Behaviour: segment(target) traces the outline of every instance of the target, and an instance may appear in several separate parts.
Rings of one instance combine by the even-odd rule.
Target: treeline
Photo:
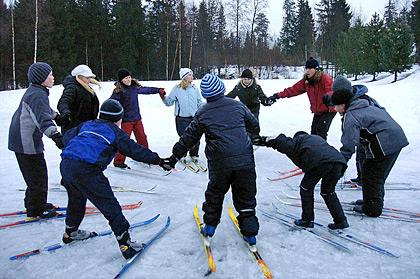
[[[79,64],[88,64],[101,80],[114,80],[117,68],[125,67],[131,70],[135,76],[143,80],[177,79],[179,67],[191,67],[199,78],[211,68],[232,65],[238,67],[264,65],[302,65],[309,56],[338,65],[345,72],[355,74],[392,70],[396,69],[383,63],[393,59],[384,57],[385,53],[397,48],[388,46],[380,52],[381,66],[373,71],[365,66],[355,71],[347,62],[355,62],[354,51],[371,50],[382,46],[384,42],[391,44],[395,42],[389,30],[403,26],[409,34],[402,44],[413,46],[413,33],[418,46],[419,30],[418,0],[413,1],[409,9],[398,10],[392,0],[382,20],[378,15],[375,20],[384,21],[379,33],[390,33],[378,46],[366,41],[362,49],[351,36],[360,36],[353,30],[363,29],[365,33],[360,38],[372,39],[367,33],[370,23],[364,27],[352,14],[346,0],[318,0],[314,16],[307,0],[285,0],[283,10],[283,27],[279,38],[273,38],[268,32],[269,21],[266,16],[268,0],[236,0],[232,1],[212,0],[191,1],[177,0],[11,0],[8,6],[3,1],[0,10],[0,90],[27,85],[27,67],[35,61],[46,61],[53,66],[56,83],[60,83],[73,67]],[[360,59],[367,62],[373,55],[361,55]],[[388,11],[393,20],[388,20]],[[350,43],[344,47],[346,40]]]

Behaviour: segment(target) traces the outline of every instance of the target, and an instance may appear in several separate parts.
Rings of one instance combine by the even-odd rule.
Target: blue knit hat
[[[28,79],[29,83],[36,84],[42,84],[47,78],[52,71],[52,67],[48,64],[43,62],[38,62],[31,65],[28,70]]]
[[[201,93],[204,98],[210,98],[220,94],[224,94],[225,92],[225,86],[223,82],[215,75],[210,74],[206,74],[203,78],[200,84]]]
[[[108,99],[101,105],[99,113],[99,118],[113,122],[116,122],[120,120],[123,116],[124,110],[121,104],[117,101],[113,99]]]

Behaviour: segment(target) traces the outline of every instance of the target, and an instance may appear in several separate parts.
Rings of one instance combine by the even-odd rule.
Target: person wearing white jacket
[[[168,96],[161,96],[163,103],[167,106],[171,106],[175,104],[174,112],[175,118],[176,129],[179,136],[182,136],[185,130],[192,121],[194,116],[197,111],[203,104],[202,98],[198,89],[193,83],[192,85],[193,77],[193,71],[188,68],[181,68],[179,73],[180,75],[181,82],[173,88]],[[189,150],[189,154],[192,160],[197,160],[198,156],[199,148],[199,141],[194,147]]]

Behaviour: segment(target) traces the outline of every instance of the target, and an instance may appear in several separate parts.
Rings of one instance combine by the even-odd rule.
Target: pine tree
[[[397,18],[390,22],[389,22],[381,42],[382,47],[382,60],[384,64],[384,68],[390,72],[394,74],[394,79],[393,83],[397,81],[397,74],[411,68],[414,61],[414,58],[412,54],[413,46],[414,42],[414,38],[408,25],[401,19]]]
[[[314,20],[312,14],[312,13],[307,0],[298,0],[297,8],[298,8],[297,16],[296,41],[295,51],[297,62],[301,64],[308,59],[308,53],[312,52],[314,42],[315,34]]]
[[[410,13],[410,19],[409,24],[414,34],[415,41],[416,47],[416,62],[419,63],[420,61],[420,1],[418,0],[413,0],[412,5]]]
[[[280,38],[281,48],[282,52],[286,54],[291,56],[294,52],[296,45],[297,23],[296,10],[295,5],[293,0],[285,0],[283,7],[284,12],[283,21],[283,25],[281,31],[281,40]]]
[[[366,35],[363,48],[365,52],[366,58],[366,72],[373,75],[372,81],[376,81],[376,74],[384,70],[381,59],[382,48],[381,44],[382,36],[384,33],[384,25],[383,21],[376,12],[372,17],[371,21],[368,24],[366,28]]]
[[[396,19],[398,15],[395,3],[395,0],[388,0],[388,5],[385,6],[384,21],[386,27],[387,25],[387,27]]]

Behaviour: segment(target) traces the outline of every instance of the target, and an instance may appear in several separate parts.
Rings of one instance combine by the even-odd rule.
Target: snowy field
[[[295,167],[285,156],[273,150],[261,147],[255,151],[258,190],[257,199],[257,212],[261,226],[257,241],[260,253],[273,273],[273,278],[420,278],[420,224],[347,215],[350,226],[348,232],[371,241],[400,256],[397,260],[343,240],[338,240],[350,249],[351,253],[342,252],[304,231],[290,231],[287,227],[263,216],[261,211],[273,212],[272,203],[276,202],[275,195],[284,196],[283,192],[297,196],[300,177],[294,177],[285,181],[289,186],[280,181],[270,182],[266,178],[278,176],[278,170],[285,171]],[[165,176],[159,168],[136,164],[128,158],[127,162],[132,168],[141,170],[143,174],[130,175],[108,170],[106,174],[113,185],[142,189],[157,185],[156,194],[115,193],[121,204],[143,200],[143,205],[138,209],[125,212],[126,217],[133,222],[147,219],[160,212],[161,217],[152,224],[132,231],[132,239],[139,241],[144,241],[163,226],[166,216],[171,216],[172,223],[167,233],[147,250],[128,271],[124,278],[202,278],[207,270],[207,263],[193,216],[193,208],[196,203],[201,207],[208,178],[206,173],[195,174],[187,170]],[[94,239],[50,253],[41,254],[22,261],[9,261],[9,256],[61,241],[64,228],[63,220],[53,220],[0,231],[0,278],[113,278],[120,269],[125,261],[121,255],[115,238],[111,236]],[[406,182],[420,190],[418,175],[420,164],[420,133],[418,129],[420,121],[420,96],[418,86],[420,79],[420,68],[416,67],[408,73],[401,74],[401,81],[391,83],[394,75],[383,73],[376,82],[370,82],[371,75],[356,81],[369,87],[369,95],[375,98],[403,128],[411,145],[403,149],[389,177],[387,182]],[[224,211],[213,241],[213,250],[217,271],[208,278],[263,278],[258,266],[253,262],[227,214],[227,209],[232,203],[231,194],[227,193],[224,205]],[[16,190],[26,187],[14,156],[7,148],[8,132],[11,118],[18,105],[24,90],[0,92],[3,103],[0,107],[0,135],[2,163],[0,167],[0,213],[23,209],[24,192]],[[306,94],[290,99],[281,99],[271,107],[262,107],[260,117],[262,135],[276,135],[282,132],[291,137],[298,129],[309,132],[312,118]],[[158,95],[139,96],[141,113],[151,149],[159,153],[161,157],[168,157],[177,138],[172,107],[164,107]],[[419,212],[420,191],[386,191],[385,206]],[[49,184],[56,187],[60,179],[59,169],[60,153],[52,141],[44,137],[46,159],[49,173]],[[261,80],[260,84],[267,96],[295,83],[298,80]],[[101,231],[109,228],[102,215],[84,218],[81,229]],[[336,116],[330,129],[329,140],[336,148],[340,148],[340,117]],[[49,192],[49,202],[65,206],[67,201],[66,192]],[[336,191],[342,201],[351,201],[361,197],[361,191]],[[113,88],[113,83],[103,83],[102,89],[97,90],[101,103],[109,97]],[[164,87],[168,93],[177,82],[153,81],[141,83],[145,86]],[[50,92],[51,107],[55,108],[64,87],[57,85]],[[316,210],[316,221],[326,224],[332,221],[329,213]],[[345,180],[356,176],[354,156],[345,175]],[[279,204],[282,211],[300,215],[300,209]],[[228,80],[225,84],[229,92],[238,80]],[[16,221],[20,218],[0,218],[0,224]],[[201,160],[205,162],[203,138],[200,150]],[[320,198],[318,190],[315,197]]]

